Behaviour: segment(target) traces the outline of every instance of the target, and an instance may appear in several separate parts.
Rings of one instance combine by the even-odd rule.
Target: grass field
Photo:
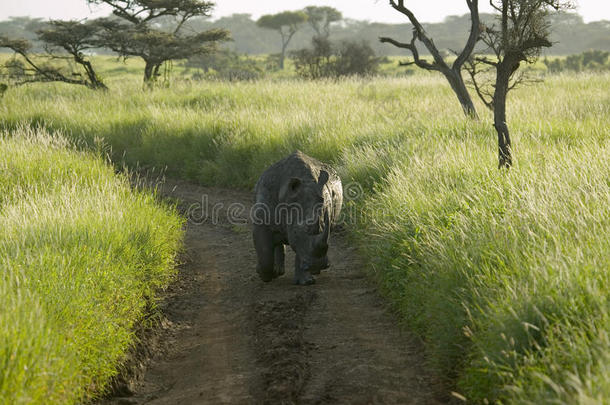
[[[142,319],[147,306],[154,306],[156,292],[167,284],[174,273],[174,257],[180,246],[182,221],[171,208],[159,204],[153,196],[132,190],[125,176],[116,176],[111,166],[95,155],[78,151],[58,134],[51,135],[42,130],[17,129],[0,135],[0,404],[74,404],[103,390],[134,339],[133,325]]]
[[[509,98],[508,113],[515,144],[516,166],[509,172],[497,171],[496,140],[489,113],[479,106],[482,117],[478,123],[467,120],[442,77],[424,74],[401,78],[384,78],[333,82],[267,81],[248,83],[175,83],[171,88],[142,93],[139,79],[112,78],[112,90],[104,94],[62,85],[40,85],[8,91],[0,107],[0,127],[10,131],[22,125],[65,133],[69,138],[109,151],[117,165],[166,168],[170,175],[206,184],[250,188],[265,167],[296,148],[335,165],[354,194],[348,206],[354,239],[373,266],[373,274],[410,327],[424,338],[432,364],[454,384],[457,392],[476,403],[495,401],[514,403],[604,403],[610,398],[610,239],[610,124],[610,74],[549,76],[544,83],[514,91]]]

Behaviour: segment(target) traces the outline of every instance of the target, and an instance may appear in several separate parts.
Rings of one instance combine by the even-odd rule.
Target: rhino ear
[[[284,201],[287,196],[290,195],[297,193],[302,183],[301,179],[299,178],[293,177],[280,189],[279,198],[280,201]]]
[[[318,179],[318,185],[322,187],[328,182],[329,178],[329,173],[325,170],[321,170]]]

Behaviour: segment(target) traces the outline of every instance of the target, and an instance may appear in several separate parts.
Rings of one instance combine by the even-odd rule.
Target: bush
[[[300,50],[292,52],[292,57],[294,60],[296,71],[302,77],[310,79],[317,79],[327,77],[331,77],[335,75],[333,71],[334,56],[331,43],[327,38],[315,36],[312,40],[312,48],[304,48]]]
[[[239,55],[233,52],[226,50],[222,50],[208,54],[201,55],[190,58],[185,63],[185,68],[192,68],[201,69],[203,73],[198,72],[193,74],[192,78],[198,80],[208,78],[212,78],[231,81],[243,81],[256,80],[262,77],[263,73],[263,67],[255,59]]]
[[[281,54],[277,53],[275,54],[268,54],[265,59],[264,64],[264,70],[268,72],[276,72],[281,70],[280,68],[280,64]]]
[[[325,37],[314,37],[312,40],[312,47],[299,50],[292,53],[297,73],[302,77],[310,79],[315,79],[348,76],[366,76],[376,74],[380,60],[376,56],[373,50],[367,42],[344,41],[339,44],[334,44]]]
[[[335,62],[335,70],[337,76],[366,76],[376,74],[379,63],[379,60],[376,56],[374,51],[366,41],[359,42],[351,41],[343,41],[337,51],[337,58]]]

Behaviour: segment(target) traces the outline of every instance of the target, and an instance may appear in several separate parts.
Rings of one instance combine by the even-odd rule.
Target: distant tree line
[[[567,55],[579,53],[588,49],[594,49],[610,51],[610,21],[601,21],[585,23],[580,15],[573,13],[559,13],[551,17],[552,30],[550,40],[555,45],[548,53],[556,55]],[[258,26],[257,21],[247,14],[235,14],[228,17],[223,17],[213,21],[209,19],[194,18],[188,24],[198,31],[214,28],[223,28],[231,32],[233,41],[222,45],[226,48],[241,54],[273,54],[279,52],[279,39],[276,32]],[[411,24],[390,24],[346,19],[330,22],[330,40],[340,42],[346,40],[360,42],[365,41],[369,43],[376,55],[385,56],[404,54],[391,45],[378,43],[378,37],[408,38],[413,28]],[[434,39],[438,49],[445,52],[460,49],[469,37],[470,13],[462,16],[450,16],[440,23],[422,23],[427,33]],[[287,49],[293,51],[309,47],[312,39],[317,33],[309,23],[304,23],[302,27],[294,34]],[[490,25],[496,20],[493,14],[481,13],[479,18],[483,24]],[[422,54],[428,54],[427,49],[422,49]]]
[[[570,71],[572,72],[599,71],[610,71],[610,52],[597,50],[589,50],[578,54],[570,55],[564,58],[550,58],[544,57],[543,62],[549,71],[555,73]]]
[[[562,13],[551,16],[552,31],[550,39],[554,46],[547,53],[555,55],[566,55],[577,54],[589,49],[610,51],[610,21],[598,21],[585,23],[580,15],[573,13]],[[214,28],[222,28],[231,32],[233,40],[224,44],[223,48],[242,54],[268,54],[279,53],[278,36],[274,31],[261,28],[249,14],[235,14],[214,20],[203,17],[194,17],[185,25],[198,32]],[[389,24],[347,19],[331,22],[330,39],[334,41],[352,40],[369,42],[375,53],[380,56],[404,54],[388,44],[380,44],[377,40],[380,35],[395,38],[407,37],[413,28],[410,24]],[[458,49],[466,42],[469,32],[470,14],[460,16],[449,16],[442,23],[422,24],[433,39],[440,50]],[[0,22],[0,33],[8,36],[28,39],[32,41],[34,52],[43,50],[42,44],[36,40],[36,31],[45,23],[41,19],[24,17],[12,17],[8,20]],[[287,49],[292,51],[309,47],[312,37],[317,33],[310,24],[305,24],[293,37]],[[158,18],[155,25],[168,31],[173,23],[172,18]],[[494,18],[491,14],[481,13],[480,18],[483,23],[492,23]],[[98,49],[102,53],[111,53],[107,50]],[[428,54],[424,48],[421,54]]]
[[[259,78],[264,71],[284,70],[284,60],[288,55],[294,62],[296,73],[300,76],[307,79],[334,78],[345,76],[370,76],[376,74],[380,59],[376,55],[370,44],[365,41],[330,41],[331,25],[342,20],[342,13],[332,7],[309,6],[302,10],[288,11],[262,16],[256,22],[257,26],[278,33],[281,40],[280,54],[267,55],[265,59],[240,55],[233,51],[225,49],[205,55],[189,57],[184,67],[202,69],[204,73],[196,72],[193,78],[216,78],[226,80],[250,80]],[[296,33],[307,25],[313,32],[310,47],[295,51],[287,52],[288,45]]]

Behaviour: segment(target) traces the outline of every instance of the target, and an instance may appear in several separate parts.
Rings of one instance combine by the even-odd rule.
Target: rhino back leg
[[[285,272],[285,246],[281,243],[275,246],[274,251],[274,263],[275,277],[282,276]]]
[[[254,225],[253,230],[253,238],[258,261],[257,264],[257,272],[262,280],[269,283],[274,277],[274,249],[272,233],[267,227]]]

